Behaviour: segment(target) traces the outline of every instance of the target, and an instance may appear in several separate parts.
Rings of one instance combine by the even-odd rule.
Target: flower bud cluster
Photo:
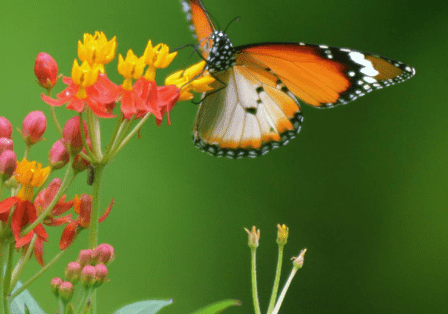
[[[96,288],[108,280],[108,268],[106,265],[110,264],[114,258],[114,248],[108,244],[102,244],[93,249],[81,250],[76,261],[69,263],[65,269],[65,281],[58,277],[53,278],[51,282],[51,289],[54,295],[66,303],[72,299],[74,292],[74,286],[80,281],[85,288]]]

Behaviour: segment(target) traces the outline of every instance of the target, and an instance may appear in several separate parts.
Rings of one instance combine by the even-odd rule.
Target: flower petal
[[[76,221],[73,221],[67,225],[64,229],[62,233],[59,245],[61,250],[63,250],[67,248],[73,241],[76,235],[77,227],[78,225]]]
[[[99,219],[99,223],[103,222],[108,216],[114,204],[114,199],[112,199],[111,203],[109,205],[106,209],[104,213]]]

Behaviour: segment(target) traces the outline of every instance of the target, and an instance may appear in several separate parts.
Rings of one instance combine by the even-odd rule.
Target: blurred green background
[[[204,0],[209,11],[223,27],[236,16],[241,16],[241,22],[232,24],[228,32],[235,45],[272,41],[300,41],[346,47],[373,52],[408,63],[416,68],[418,74],[409,81],[366,96],[349,105],[327,110],[318,110],[304,106],[304,124],[300,135],[286,146],[257,159],[232,160],[215,158],[201,152],[192,145],[191,129],[198,106],[187,102],[177,104],[171,115],[172,125],[157,128],[152,120],[144,126],[141,140],[134,139],[106,170],[101,202],[104,209],[112,197],[117,201],[110,216],[101,226],[100,241],[115,245],[117,258],[110,267],[110,282],[101,287],[98,294],[100,313],[110,313],[131,301],[172,298],[175,302],[160,313],[188,313],[209,303],[228,298],[241,299],[243,306],[227,310],[228,314],[253,312],[250,287],[250,261],[245,228],[254,225],[261,229],[261,244],[258,251],[259,292],[263,310],[267,307],[274,274],[277,248],[275,242],[277,222],[290,226],[290,236],[285,254],[284,281],[292,265],[285,259],[308,247],[305,263],[288,292],[281,313],[448,313],[448,216],[447,212],[448,102],[446,67],[448,2],[427,3],[399,0],[352,1],[346,0],[322,1]],[[176,47],[193,42],[178,0],[69,1],[12,1],[3,3],[0,14],[1,112],[16,126],[20,126],[24,115],[33,110],[42,110],[48,114],[50,108],[40,100],[41,87],[34,83],[33,67],[35,56],[42,51],[52,54],[58,62],[62,74],[69,75],[79,40],[85,32],[104,31],[110,37],[117,35],[118,51],[123,54],[130,48],[140,55],[149,39]],[[83,233],[63,260],[31,287],[30,291],[48,313],[55,313],[57,305],[48,283],[55,276],[62,276],[65,265],[76,257],[78,251],[87,246],[87,233]],[[182,51],[168,71],[158,71],[159,83],[170,72],[200,60],[188,48]],[[58,135],[51,123],[45,136],[48,140],[34,148],[31,156],[45,163],[48,151]],[[44,257],[47,262],[57,251],[61,229],[51,230]],[[90,192],[83,174],[78,177],[67,195]],[[33,260],[24,275],[25,280],[41,267]],[[111,77],[119,84],[115,61],[108,68]],[[60,107],[58,114],[63,122],[73,114]],[[15,149],[19,156],[24,152],[16,131]],[[104,120],[104,135],[111,131],[113,122]]]

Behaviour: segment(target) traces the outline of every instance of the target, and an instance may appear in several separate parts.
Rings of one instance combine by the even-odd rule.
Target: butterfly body
[[[205,95],[199,107],[193,130],[193,138],[196,145],[203,151],[218,157],[225,156],[230,158],[257,157],[287,143],[300,131],[303,119],[300,107],[299,100],[317,108],[328,108],[350,102],[368,93],[403,81],[413,76],[416,72],[413,68],[401,62],[384,57],[351,49],[301,43],[264,43],[234,47],[225,32],[216,29],[200,0],[186,0],[181,3],[190,23],[190,27],[198,41],[202,57],[207,60],[207,69],[216,79],[213,90]]]

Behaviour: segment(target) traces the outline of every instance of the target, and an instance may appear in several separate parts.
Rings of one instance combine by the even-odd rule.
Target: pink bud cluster
[[[52,292],[63,300],[67,302],[72,298],[74,291],[74,287],[80,280],[84,287],[98,287],[104,282],[108,281],[108,269],[106,265],[110,264],[114,258],[114,248],[108,244],[102,244],[91,250],[81,250],[76,261],[68,264],[65,270],[65,281],[58,277],[53,278],[51,282]]]
[[[0,117],[0,179],[5,180],[9,179],[13,174],[16,168],[17,164],[17,159],[16,155],[13,150],[12,131],[12,126],[10,122],[4,117]]]

